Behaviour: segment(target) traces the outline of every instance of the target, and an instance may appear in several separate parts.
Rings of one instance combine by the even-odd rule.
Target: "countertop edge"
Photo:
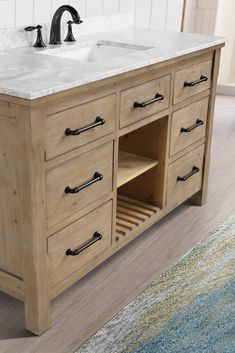
[[[3,88],[0,87],[0,94],[13,97],[14,98],[24,99],[30,101],[34,101],[38,99],[65,91],[83,86],[87,84],[92,83],[129,72],[139,69],[166,61],[183,56],[191,54],[198,51],[205,50],[209,48],[213,48],[217,46],[224,46],[227,41],[227,38],[218,38],[212,43],[204,44],[191,49],[183,50],[178,52],[171,55],[163,56],[159,58],[155,58],[149,59],[145,62],[141,62],[130,67],[128,65],[121,68],[117,68],[109,71],[102,74],[93,75],[92,78],[82,79],[78,81],[70,82],[61,86],[46,89],[36,92],[32,93],[15,91],[13,89]]]

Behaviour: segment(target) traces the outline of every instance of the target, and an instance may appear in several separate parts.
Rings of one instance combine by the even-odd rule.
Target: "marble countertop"
[[[80,37],[76,43],[71,45],[80,45],[88,41],[96,41],[103,40],[147,46],[152,48],[147,50],[140,50],[128,55],[101,62],[85,62],[64,58],[47,55],[40,55],[37,48],[27,47],[0,51],[0,93],[31,100],[76,87],[153,64],[161,62],[197,51],[221,44],[225,43],[225,38],[193,34],[128,28],[123,30]]]

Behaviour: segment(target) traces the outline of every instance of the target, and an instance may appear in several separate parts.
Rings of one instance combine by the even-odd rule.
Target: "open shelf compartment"
[[[117,183],[117,195],[116,230],[115,236],[117,241],[125,240],[139,227],[145,222],[156,216],[159,210],[164,207],[165,193],[166,160],[167,146],[168,116],[166,116],[120,137],[119,142],[119,157]]]
[[[118,172],[117,188],[123,185],[133,179],[152,168],[158,165],[159,162],[156,160],[137,155],[135,154],[122,151],[119,151]]]

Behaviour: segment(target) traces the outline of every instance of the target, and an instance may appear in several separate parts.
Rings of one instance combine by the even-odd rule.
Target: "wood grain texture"
[[[115,110],[116,108],[115,95],[111,95],[91,102],[86,103],[52,115],[48,116],[46,120],[46,155],[47,159],[50,159],[64,153],[91,142],[100,138],[113,132],[116,118]],[[64,131],[68,128],[72,130],[77,130],[94,123],[97,117],[100,117],[105,120],[105,123],[90,130],[84,132],[77,136],[66,136]]]
[[[212,71],[211,93],[209,102],[208,113],[207,129],[206,133],[207,137],[207,141],[205,149],[204,167],[204,171],[202,183],[202,189],[192,198],[192,202],[196,205],[201,206],[206,203],[207,199],[207,195],[209,175],[210,164],[211,154],[211,147],[213,131],[214,112],[216,92],[217,86],[217,80],[219,72],[220,61],[221,55],[221,49],[214,51],[213,72]]]
[[[52,287],[67,277],[72,273],[85,266],[91,261],[93,261],[97,255],[107,249],[111,246],[112,233],[111,229],[112,221],[112,201],[109,202],[101,206],[82,218],[62,230],[48,239],[48,254],[50,262],[50,282]],[[67,249],[77,249],[83,246],[91,240],[95,232],[102,234],[102,239],[77,256],[66,256]]]
[[[134,154],[121,151],[119,151],[118,172],[117,187],[119,187],[123,185],[138,176],[152,168],[156,166],[159,162],[155,160]]]
[[[23,231],[23,216],[22,199],[25,167],[22,161],[23,154],[21,148],[20,137],[18,129],[18,123],[15,119],[11,119],[1,116],[0,121],[0,196],[0,268],[22,278],[22,267],[21,256],[22,242],[21,235]]]
[[[170,84],[172,76],[168,75],[138,86],[125,90],[121,92],[121,101],[120,124],[120,129],[131,124],[148,116],[168,108],[169,104]],[[137,102],[141,103],[153,99],[157,94],[161,94],[164,98],[163,100],[156,102],[144,108],[134,108],[134,103]]]
[[[166,161],[168,153],[167,146],[169,143],[169,117],[164,117],[130,133],[121,137],[119,141],[120,145],[120,150],[139,155],[156,160],[159,162],[157,166],[136,178],[129,183],[120,187],[119,192],[122,195],[127,196],[148,203],[152,204],[158,207],[163,207],[164,203],[165,195],[166,190],[165,190],[167,166],[167,162]]]
[[[116,241],[120,241],[124,237],[128,236],[128,233],[132,231],[139,226],[141,222],[145,222],[149,218],[151,217],[159,211],[159,208],[136,200],[121,196],[118,196],[117,208],[116,227]]]
[[[156,65],[150,68],[120,76],[116,82],[107,81],[102,94],[112,96],[110,109],[117,118],[115,122],[115,130],[108,135],[96,140],[88,139],[84,145],[73,146],[69,144],[57,149],[51,146],[51,160],[46,160],[46,147],[49,140],[46,136],[46,124],[54,113],[61,118],[63,114],[72,122],[80,108],[77,104],[82,104],[100,98],[98,87],[105,83],[100,82],[62,93],[49,98],[40,99],[28,105],[16,98],[16,120],[19,125],[17,133],[20,143],[22,169],[25,173],[22,188],[23,229],[21,233],[22,243],[21,251],[26,320],[26,328],[37,334],[43,333],[50,325],[50,299],[56,296],[113,254],[171,211],[176,205],[200,189],[201,183],[194,187],[188,187],[187,192],[182,192],[183,198],[175,198],[175,201],[166,206],[168,163],[173,163],[182,167],[189,158],[177,155],[175,162],[169,158],[170,130],[173,111],[182,108],[200,97],[202,92],[209,94],[209,86],[185,96],[181,95],[179,102],[173,107],[174,84],[170,84],[170,78],[174,76],[175,70],[189,73],[189,69],[196,70],[206,62],[211,62],[212,53],[211,49],[201,56],[189,55],[185,60],[179,59],[171,61],[172,66],[167,66],[167,63]],[[59,251],[59,257],[65,266],[58,270],[52,270],[53,275],[48,276],[47,236],[50,235],[56,250],[60,248],[62,240],[74,236],[69,229],[82,217],[109,200],[113,199],[113,215],[109,218],[114,219],[116,210],[116,193],[118,149],[159,161],[158,165],[121,187],[119,191],[122,196],[129,197],[143,203],[136,205],[128,201],[128,208],[125,200],[119,200],[118,212],[131,217],[135,216],[141,223],[132,228],[128,219],[121,219],[116,229],[129,229],[128,237],[124,236],[120,243],[116,242],[114,236],[111,244],[89,260],[90,251],[81,266],[69,272],[70,266],[65,265],[64,258]],[[155,92],[156,87],[167,91],[162,93],[167,99],[149,105],[146,110],[137,111],[125,128],[127,135],[121,135],[119,116],[125,109],[122,98],[123,92],[127,93],[126,108],[134,107],[127,102],[134,98],[139,101],[139,94],[146,94],[146,100],[150,99],[149,93]],[[65,187],[75,188],[83,185],[89,181],[89,187],[77,193],[65,193]],[[97,171],[105,177],[98,184],[91,182]],[[149,218],[150,211],[145,204],[161,208]],[[207,186],[203,178],[203,193],[206,194]],[[14,101],[9,98],[6,102],[5,108]],[[114,234],[115,222],[110,222]],[[165,108],[159,108],[163,102],[167,104]],[[96,105],[93,105],[92,112],[96,110]],[[209,138],[207,148],[209,157]],[[218,68],[214,64],[215,74]],[[215,84],[217,76],[213,74]],[[185,153],[190,153],[187,146]],[[214,104],[211,99],[211,109]],[[60,278],[58,273],[64,273]],[[200,156],[201,163],[204,156]],[[53,269],[61,267],[56,265]],[[161,114],[155,113],[161,110]]]
[[[206,136],[207,118],[208,106],[209,98],[207,97],[181,109],[173,113],[172,118],[171,138],[170,149],[170,154],[171,156],[186,148],[195,142],[201,139]],[[190,132],[182,132],[180,128],[188,128],[192,126],[196,123],[198,119],[202,121],[203,125],[197,127]]]
[[[15,107],[14,105],[9,103],[10,102],[0,101],[0,116],[4,117],[15,118],[16,118]]]
[[[88,152],[72,159],[67,160],[66,162],[54,168],[47,171],[46,179],[47,201],[47,224],[49,228],[55,225],[65,218],[65,220],[70,216],[100,198],[104,196],[112,191],[112,177],[113,155],[113,143],[109,141],[109,143]],[[91,185],[87,188],[76,194],[65,194],[65,188],[68,187],[73,188],[82,185],[92,179],[97,171],[99,174],[103,175],[103,179]]]
[[[20,279],[11,275],[1,270],[0,271],[0,291],[1,291],[14,297],[20,300],[24,301],[24,287],[22,279]]]
[[[47,352],[72,353],[83,343],[109,320],[125,305],[132,300],[155,279],[183,254],[205,236],[208,231],[230,214],[235,211],[235,202],[234,198],[235,190],[235,167],[231,162],[235,157],[234,123],[235,101],[233,97],[217,97],[215,116],[214,135],[212,147],[211,174],[210,172],[208,203],[202,207],[192,207],[188,203],[180,206],[160,222],[149,229],[144,234],[92,272],[52,302],[52,321],[53,325],[42,337],[33,337],[23,329],[23,321],[24,313],[23,304],[0,292],[0,345],[1,353],[15,352],[20,353],[43,353]]]
[[[203,143],[203,145],[194,150],[171,164],[168,169],[168,175],[167,198],[167,204],[175,207],[181,203],[201,189],[202,183],[203,170],[204,154],[205,147]],[[199,172],[195,174],[189,178],[185,181],[181,181],[177,180],[178,177],[182,177],[188,173],[191,172],[194,166],[199,168]]]
[[[187,98],[205,90],[209,88],[211,83],[212,67],[212,59],[201,63],[192,67],[177,71],[175,75],[174,101],[174,104],[179,102]],[[201,75],[205,76],[209,79],[205,82],[203,82],[192,87],[184,87],[184,82],[191,82],[200,79]]]
[[[48,275],[48,263],[46,233],[46,209],[45,204],[46,200],[45,189],[45,165],[44,160],[45,150],[44,133],[45,111],[43,107],[39,107],[29,110],[27,107],[17,106],[17,120],[19,124],[18,132],[20,139],[21,162],[25,170],[21,202],[22,202],[24,226],[21,236],[22,240],[22,252],[21,256],[23,271],[25,314],[26,329],[38,335],[43,333],[50,325],[50,305]]]

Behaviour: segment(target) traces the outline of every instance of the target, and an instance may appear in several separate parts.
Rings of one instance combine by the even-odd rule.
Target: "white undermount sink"
[[[129,55],[136,52],[145,50],[150,49],[150,47],[124,43],[115,42],[107,41],[100,41],[93,43],[75,44],[64,46],[59,47],[61,48],[48,49],[38,52],[40,54],[70,59],[81,61],[97,62],[106,61],[113,58]]]

